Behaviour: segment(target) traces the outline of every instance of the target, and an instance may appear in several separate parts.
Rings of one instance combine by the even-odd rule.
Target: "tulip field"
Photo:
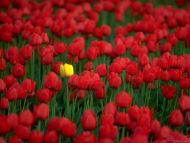
[[[190,143],[190,0],[185,0],[0,0],[0,143]]]

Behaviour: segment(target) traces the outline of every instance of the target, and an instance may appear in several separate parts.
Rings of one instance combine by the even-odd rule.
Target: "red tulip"
[[[15,64],[12,69],[12,73],[14,77],[15,76],[17,78],[24,76],[25,72],[25,67],[23,65],[19,64]]]
[[[99,136],[101,139],[106,138],[106,139],[110,139],[114,140],[117,135],[118,130],[117,132],[117,127],[113,125],[109,124],[103,124],[105,125],[101,125],[99,129]]]
[[[116,88],[116,89],[120,87],[122,83],[122,81],[118,74],[113,72],[111,73],[109,73],[107,77],[110,87],[115,88]]]
[[[99,139],[98,143],[113,143],[113,140],[109,139]]]
[[[9,87],[16,82],[16,80],[14,76],[12,75],[8,75],[4,76],[4,79],[3,79],[6,84],[7,87]]]
[[[68,47],[68,51],[70,55],[71,54],[73,56],[79,56],[80,53],[83,49],[85,45],[85,39],[82,37],[77,37],[77,39],[76,37]]]
[[[129,122],[129,118],[128,114],[127,114],[124,112],[116,112],[115,119],[115,124],[117,125],[124,126],[128,124]]]
[[[106,114],[101,115],[100,118],[101,125],[108,124],[114,124],[114,116],[111,114],[106,113]]]
[[[5,95],[8,100],[12,101],[17,99],[18,97],[18,89],[16,87],[12,86],[6,91],[6,95]]]
[[[134,105],[130,107],[128,111],[128,114],[131,120],[136,121],[138,121],[140,117],[140,110],[138,106],[136,105]]]
[[[7,122],[12,130],[13,129],[19,124],[19,118],[17,114],[13,113],[12,113],[8,115],[7,118]]]
[[[4,71],[6,68],[6,62],[4,58],[0,58],[0,71]]]
[[[11,64],[15,64],[18,63],[19,59],[19,51],[17,47],[12,47],[8,48],[5,52],[5,57]]]
[[[104,114],[110,114],[114,116],[116,112],[116,104],[112,102],[107,103],[104,107],[103,112],[104,110]]]
[[[9,132],[11,128],[10,127],[10,126],[7,121],[7,117],[4,115],[0,115],[0,134],[5,134]]]
[[[58,77],[54,72],[50,72],[45,76],[44,80],[44,84],[43,84],[45,88],[53,89],[54,90],[58,89],[59,81]]]
[[[73,143],[97,143],[97,140],[95,136],[89,132],[84,132],[80,134],[74,138]]]
[[[52,131],[54,130],[45,132],[44,137],[43,139],[44,143],[58,143],[58,133],[57,135],[56,131]]]
[[[106,64],[99,64],[96,68],[96,72],[101,76],[106,76],[107,73]]]
[[[65,43],[61,42],[59,42],[55,44],[54,47],[54,51],[55,55],[63,54],[66,50],[67,47]]]
[[[28,78],[24,79],[21,85],[25,91],[27,95],[31,97],[32,96],[34,95],[35,89],[36,84],[35,81],[34,81],[30,79],[26,79]]]
[[[15,135],[21,139],[26,140],[29,138],[30,133],[30,129],[28,127],[21,125],[17,125],[16,127],[15,125],[14,131],[14,135]]]
[[[81,123],[84,130],[91,130],[95,129],[96,125],[96,119],[95,114],[92,110],[88,109],[89,110],[85,110],[82,115],[81,119]]]
[[[93,69],[93,63],[90,61],[88,61],[84,66],[84,70],[89,70],[89,71]]]
[[[177,110],[174,110],[170,113],[169,120],[170,125],[174,126],[178,126],[182,125],[183,121],[183,116],[180,110],[179,109],[175,109]]]
[[[30,134],[28,141],[30,143],[42,143],[43,141],[43,136],[41,132],[39,131],[32,131]]]
[[[35,119],[47,120],[46,119],[48,118],[49,114],[49,108],[47,104],[43,103],[40,104],[36,106],[34,106],[33,114],[34,114]]]
[[[42,37],[38,34],[37,33],[33,33],[30,38],[30,42],[28,42],[32,45],[38,45],[42,44],[43,40],[42,42]]]
[[[0,92],[4,92],[6,88],[6,86],[5,82],[1,79],[0,80]]]
[[[51,100],[51,96],[50,91],[48,88],[44,88],[37,90],[36,94],[37,98],[40,103],[47,103]]]
[[[157,120],[153,120],[155,121],[152,121],[151,125],[151,129],[154,134],[158,134],[159,131],[161,127],[160,122]]]
[[[10,136],[8,140],[8,143],[22,143],[23,142],[20,138],[15,135],[14,136]]]
[[[42,49],[41,48],[40,55],[40,59],[42,63],[42,64],[47,65],[51,64],[53,60],[54,51],[53,50],[53,46],[50,45],[46,47]]]
[[[22,111],[19,115],[19,124],[21,124],[25,126],[29,126],[28,127],[32,126],[33,122],[34,124],[34,119],[33,115],[31,111],[27,109],[27,110]]]
[[[126,69],[126,73],[130,75],[134,75],[138,72],[138,68],[136,63],[135,62],[131,62],[127,64]]]
[[[188,95],[184,94],[183,94],[179,97],[178,101],[179,107],[182,111],[186,111],[190,110],[190,97]]]
[[[174,86],[170,85],[162,85],[161,87],[161,91],[163,96],[168,99],[170,99],[174,98],[174,97],[176,90]]]
[[[31,59],[33,52],[32,46],[30,45],[25,45],[21,48],[20,49],[20,53],[23,58],[27,60],[30,59]]]
[[[115,98],[116,102],[116,104],[118,107],[122,107],[125,108],[129,107],[132,101],[132,96],[127,93],[128,92],[122,91],[121,92],[117,94]]]
[[[61,66],[62,62],[57,61],[59,62],[55,62],[51,64],[51,71],[55,72],[57,74],[61,73],[60,72],[60,64]]]
[[[9,100],[7,98],[3,97],[1,98],[0,99],[0,109],[8,109],[9,105]]]
[[[76,126],[73,122],[68,119],[64,117],[62,117],[59,122],[59,126],[61,129],[61,133],[67,137],[73,137],[76,133]]]
[[[185,89],[186,89],[190,88],[190,79],[187,77],[181,77],[179,81],[179,84],[180,88]]]

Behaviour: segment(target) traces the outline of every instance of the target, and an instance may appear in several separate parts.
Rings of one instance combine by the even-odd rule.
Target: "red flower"
[[[109,72],[111,73],[112,72],[120,74],[122,73],[123,69],[122,65],[118,62],[112,62],[110,66],[109,67]]]
[[[59,122],[59,126],[61,129],[61,133],[67,137],[73,137],[76,133],[76,126],[73,122],[68,119],[64,117],[62,117]]]
[[[28,78],[24,79],[21,85],[25,91],[28,96],[33,96],[35,91],[35,85],[36,85],[35,81],[34,81],[30,79],[26,79]]]
[[[109,139],[99,139],[98,143],[114,143],[113,140]]]
[[[4,92],[6,88],[6,82],[5,84],[4,80],[0,79],[0,92]]]
[[[44,80],[44,84],[43,84],[45,88],[54,89],[52,90],[57,90],[59,86],[60,82],[57,76],[54,72],[50,72],[45,76]]]
[[[4,58],[0,58],[0,71],[2,71],[6,69],[6,62]]]
[[[103,99],[106,95],[106,93],[105,88],[98,88],[100,89],[96,89],[94,92],[94,94],[96,99]]]
[[[43,141],[43,136],[41,132],[39,131],[33,131],[32,133],[31,131],[28,141],[30,143],[42,143]]]
[[[34,124],[34,118],[32,112],[28,109],[23,111],[19,114],[19,124],[21,124],[25,126],[30,126],[28,127],[32,126],[33,122]]]
[[[30,38],[30,42],[28,42],[32,45],[38,45],[42,44],[43,40],[42,42],[42,37],[38,34],[37,33],[33,33]]]
[[[30,45],[26,45],[21,48],[20,49],[20,53],[23,58],[27,60],[30,59],[31,59],[33,52],[32,46]]]
[[[79,55],[82,51],[84,49],[85,43],[85,39],[82,37],[79,37],[75,38],[69,46],[68,49],[69,54],[71,54],[73,56],[79,56]]]
[[[40,35],[42,39],[42,43],[48,44],[49,42],[49,38],[47,33],[43,32],[44,33],[40,33],[42,34]]]
[[[7,117],[4,115],[0,115],[0,134],[3,134],[4,135],[9,132],[11,128],[10,127],[10,126],[7,121]]]
[[[43,139],[44,143],[58,143],[58,133],[57,135],[56,131],[52,131],[54,130],[45,132],[44,137]]]
[[[134,105],[130,107],[128,111],[128,114],[131,120],[136,121],[138,121],[140,117],[140,110],[138,106],[136,105]]]
[[[6,91],[6,95],[5,95],[8,100],[13,101],[11,100],[16,100],[18,97],[18,89],[16,87],[12,86]]]
[[[152,120],[151,126],[151,130],[155,135],[158,134],[159,131],[161,127],[160,122],[158,120],[154,120],[153,122]]]
[[[114,140],[117,135],[117,133],[118,131],[116,126],[109,124],[104,124],[100,126],[99,131],[99,136],[101,139],[106,138],[106,139],[110,139]]]
[[[116,104],[118,107],[122,107],[125,108],[129,107],[132,101],[132,96],[127,93],[128,92],[122,91],[121,92],[117,94],[115,98],[116,102]]]
[[[149,62],[149,58],[147,54],[139,54],[138,58],[138,62],[140,66],[144,66],[148,64]]]
[[[176,90],[174,86],[170,85],[162,85],[161,87],[161,91],[163,96],[168,99],[170,99],[174,98],[174,97]]]
[[[61,42],[59,42],[55,44],[54,47],[54,53],[55,55],[64,54],[64,52],[65,52],[67,47],[65,43]]]
[[[86,110],[85,110],[82,115],[81,119],[81,123],[84,130],[91,130],[95,129],[96,125],[96,120],[95,113],[90,109]]]
[[[4,76],[4,79],[3,79],[6,84],[7,87],[9,87],[16,82],[16,80],[14,76],[12,75],[8,75]]]
[[[88,61],[84,66],[84,70],[89,70],[89,71],[93,69],[93,63],[90,61]]]
[[[108,124],[113,124],[114,122],[114,116],[111,114],[106,113],[100,116],[101,125]]]
[[[170,113],[169,120],[170,125],[175,126],[179,126],[183,124],[183,116],[180,110],[179,109],[175,109],[177,110],[174,110]]]
[[[15,76],[17,78],[24,76],[25,72],[25,67],[23,65],[19,64],[15,64],[12,69],[12,73],[14,77]]]
[[[64,63],[57,61],[59,62],[55,62],[51,64],[51,71],[55,72],[57,74],[61,73],[60,72],[60,65]]]
[[[51,64],[53,60],[54,51],[53,50],[53,46],[50,45],[46,47],[42,49],[41,48],[40,55],[40,59],[42,63],[42,64],[47,65]]]
[[[129,62],[131,63],[127,64],[126,69],[126,73],[130,75],[135,75],[138,71],[138,67],[136,63],[134,62]]]
[[[56,130],[58,131],[62,128],[58,125],[61,125],[58,123],[62,123],[60,122],[61,118],[62,117],[54,117],[50,119],[47,124],[47,128],[50,132],[50,130]]]
[[[115,88],[116,88],[116,89],[120,87],[122,83],[122,81],[118,74],[113,72],[109,73],[107,77],[110,87]]]
[[[105,105],[103,110],[104,114],[110,114],[114,116],[116,112],[116,107],[115,103],[111,102],[110,102]]]
[[[0,109],[8,109],[9,105],[9,100],[7,98],[3,97],[1,98],[0,99]]]
[[[10,136],[8,140],[8,143],[22,143],[22,140],[18,137],[15,135],[14,136]]]
[[[73,141],[73,143],[97,143],[97,140],[95,136],[89,132],[82,132],[82,133],[75,137]]]
[[[107,73],[106,64],[99,64],[96,68],[96,72],[101,76],[105,76]]]
[[[133,77],[132,78],[132,85],[135,89],[136,88],[140,87],[143,83],[143,74],[144,73],[140,72]]]
[[[12,130],[13,129],[19,124],[19,118],[17,114],[13,113],[12,113],[8,115],[7,118],[7,122]]]
[[[87,56],[89,60],[95,60],[98,55],[98,49],[99,48],[95,47],[92,46],[88,48],[87,51]]]
[[[37,98],[40,103],[48,103],[51,99],[51,94],[49,89],[47,88],[44,88],[37,90],[36,94]]]
[[[30,129],[28,127],[21,125],[17,125],[16,127],[15,125],[14,131],[14,135],[15,135],[20,138],[24,140],[27,140],[29,137],[30,133]]]
[[[179,97],[178,101],[179,107],[182,111],[186,111],[190,110],[190,97],[188,95],[184,94],[183,94]]]
[[[115,124],[117,125],[124,126],[128,124],[129,122],[129,118],[128,114],[127,114],[124,112],[116,112],[115,119]]]
[[[187,77],[181,77],[179,81],[179,84],[180,88],[185,89],[186,89],[190,88],[190,79]]]
[[[33,112],[35,119],[39,119],[44,120],[48,118],[49,114],[49,108],[47,104],[43,103],[40,104],[36,106],[34,106],[34,111]]]
[[[11,64],[15,64],[18,63],[19,59],[19,49],[16,47],[12,47],[8,48],[5,52],[5,57]]]

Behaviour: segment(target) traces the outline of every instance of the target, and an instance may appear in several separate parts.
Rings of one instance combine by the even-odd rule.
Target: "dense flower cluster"
[[[175,0],[174,6],[168,5],[155,5],[150,2],[141,2],[137,0],[67,0],[44,0],[39,2],[28,0],[0,0],[0,143],[20,143],[24,142],[35,143],[56,143],[61,142],[70,143],[146,143],[150,142],[159,143],[190,142],[188,138],[190,122],[190,46],[190,3],[186,0]]]

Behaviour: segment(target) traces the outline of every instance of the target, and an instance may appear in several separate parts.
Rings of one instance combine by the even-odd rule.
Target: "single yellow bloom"
[[[61,63],[60,70],[60,75],[63,77],[69,77],[73,75],[74,74],[74,70],[72,65],[65,63],[63,66]]]

